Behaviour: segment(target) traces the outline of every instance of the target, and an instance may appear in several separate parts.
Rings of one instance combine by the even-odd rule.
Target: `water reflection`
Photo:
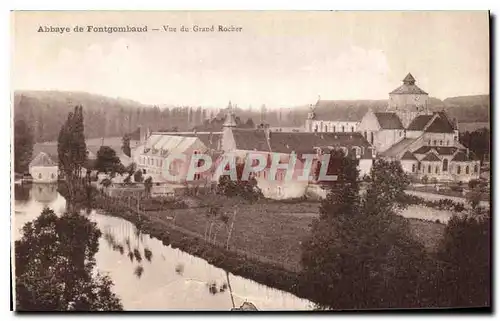
[[[264,286],[250,280],[229,274],[224,271],[209,264],[204,260],[162,244],[162,242],[142,233],[131,223],[122,219],[105,215],[92,210],[88,218],[97,223],[103,234],[100,240],[99,251],[96,255],[97,268],[102,272],[109,274],[114,282],[114,290],[120,297],[126,310],[230,310],[234,306],[240,306],[246,302],[252,302],[260,310],[296,310],[311,309],[312,305],[309,301],[300,299],[288,293]],[[39,215],[44,206],[48,206],[60,215],[65,208],[65,200],[58,194],[56,185],[42,185],[42,191],[37,191],[36,195],[51,195],[53,196],[35,199],[35,193],[31,189],[31,195],[27,201],[24,193],[29,191],[16,192],[15,213],[13,221],[16,239],[20,237],[19,231],[25,223],[32,220]]]

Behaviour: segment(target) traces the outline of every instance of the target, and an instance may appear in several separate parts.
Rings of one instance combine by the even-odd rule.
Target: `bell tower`
[[[404,127],[406,128],[416,116],[429,113],[428,108],[428,93],[419,88],[416,84],[416,80],[409,72],[404,79],[402,85],[389,93],[389,98],[388,111],[396,113],[401,120]]]

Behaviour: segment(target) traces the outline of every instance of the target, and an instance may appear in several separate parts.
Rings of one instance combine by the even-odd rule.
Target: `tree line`
[[[228,106],[220,106],[216,109],[197,106],[150,106],[127,100],[110,98],[91,94],[74,92],[28,92],[17,92],[14,97],[14,114],[15,120],[24,120],[31,128],[35,142],[53,141],[57,139],[59,129],[65,121],[65,115],[76,105],[82,105],[87,106],[83,112],[85,127],[87,131],[87,138],[114,137],[119,137],[132,132],[140,126],[144,128],[148,127],[154,131],[191,131],[197,127],[210,126],[211,121],[215,119],[223,119],[225,115],[224,109]],[[271,110],[261,107],[253,109],[249,106],[241,108],[236,105],[233,109],[243,125],[251,118],[253,122],[257,124],[264,121],[274,126],[302,126],[308,110],[300,110],[292,112],[291,110]]]

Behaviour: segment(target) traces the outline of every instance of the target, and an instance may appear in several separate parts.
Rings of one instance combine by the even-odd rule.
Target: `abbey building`
[[[409,74],[403,79],[403,84],[389,93],[389,99],[386,107],[381,111],[368,110],[361,118],[349,109],[330,113],[330,117],[322,117],[314,112],[316,108],[328,101],[320,101],[311,109],[305,124],[306,131],[315,132],[359,132],[375,149],[379,157],[391,160],[399,160],[406,171],[413,176],[420,179],[425,177],[429,180],[435,179],[439,181],[460,181],[464,182],[479,178],[480,161],[472,153],[458,141],[458,124],[448,118],[445,112],[439,111],[430,111],[428,102],[429,94],[417,86],[413,75]]]

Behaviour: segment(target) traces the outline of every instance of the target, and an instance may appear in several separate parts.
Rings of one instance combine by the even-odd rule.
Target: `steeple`
[[[236,127],[236,122],[232,105],[230,100],[226,111],[226,116],[225,120],[223,124],[223,127]]]
[[[412,73],[408,73],[404,79],[403,78],[403,83],[406,85],[414,85],[416,81],[412,75],[410,74]]]

